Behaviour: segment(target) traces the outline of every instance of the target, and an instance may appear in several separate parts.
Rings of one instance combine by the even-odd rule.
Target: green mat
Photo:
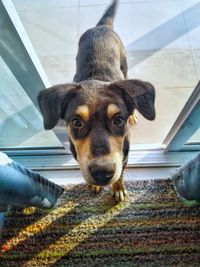
[[[0,267],[13,266],[18,267],[35,266],[39,267],[44,266],[97,266],[175,266],[200,266],[200,206],[189,207],[184,205],[176,195],[171,180],[152,180],[148,181],[139,181],[126,183],[129,194],[129,200],[124,203],[116,204],[110,194],[110,189],[106,188],[97,195],[89,191],[87,185],[71,185],[67,187],[56,208],[48,211],[33,209],[16,210],[6,216],[3,239],[0,256]]]

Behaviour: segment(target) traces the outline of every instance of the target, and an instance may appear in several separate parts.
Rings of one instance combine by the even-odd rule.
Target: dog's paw
[[[115,183],[112,187],[112,195],[117,202],[126,201],[128,197],[128,193],[125,187],[120,183],[119,182]]]
[[[101,191],[102,187],[101,186],[89,185],[89,189],[93,192],[95,193],[99,193]]]
[[[112,191],[112,195],[117,202],[119,202],[126,201],[128,197],[128,193],[127,190],[119,190],[117,191]]]

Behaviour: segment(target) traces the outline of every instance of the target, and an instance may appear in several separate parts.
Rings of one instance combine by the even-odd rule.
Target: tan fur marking
[[[107,108],[107,115],[109,119],[113,119],[111,118],[121,110],[114,104],[109,104]]]
[[[80,106],[77,108],[75,114],[76,112],[76,115],[80,116],[82,119],[86,121],[90,119],[89,118],[90,114],[89,109],[87,105],[84,105]]]
[[[115,154],[117,152],[121,152],[122,147],[123,143],[123,138],[121,137],[111,137],[113,136],[109,137],[109,144],[112,152],[111,153],[111,154]]]
[[[81,163],[83,159],[92,159],[92,155],[90,149],[90,138],[87,137],[83,139],[79,140],[75,140],[72,135],[71,132],[70,126],[67,126],[67,132],[72,142],[75,147],[77,155],[77,159],[79,163]]]
[[[138,117],[136,113],[134,111],[133,114],[129,116],[129,122],[133,127],[136,123],[137,125],[138,119]]]
[[[83,160],[83,158],[91,160],[93,158],[91,153],[90,151],[91,141],[90,143],[90,138],[85,138],[81,140],[76,140],[74,143],[76,150],[77,154],[77,158],[79,162],[82,162]]]

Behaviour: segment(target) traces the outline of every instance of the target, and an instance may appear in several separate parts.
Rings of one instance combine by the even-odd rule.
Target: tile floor
[[[192,92],[200,77],[200,1],[194,0],[121,0],[117,12],[115,22],[115,29],[121,38],[125,46],[127,53],[129,68],[129,77],[142,79],[150,81],[155,85],[157,92],[156,104],[157,114],[156,120],[152,122],[147,121],[139,115],[139,122],[133,131],[133,144],[143,144],[162,143],[188,98]],[[75,58],[77,50],[78,39],[83,32],[97,23],[110,1],[110,0],[37,0],[32,1],[24,0],[12,0],[15,6],[20,18],[51,83],[53,84],[72,81],[75,70]],[[199,134],[195,140],[199,138]]]

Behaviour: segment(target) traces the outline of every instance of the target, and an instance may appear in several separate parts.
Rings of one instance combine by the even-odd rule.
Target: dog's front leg
[[[128,195],[128,193],[125,187],[123,179],[123,176],[121,176],[121,177],[117,182],[112,185],[112,194],[116,201],[118,202],[125,201],[127,199]]]

